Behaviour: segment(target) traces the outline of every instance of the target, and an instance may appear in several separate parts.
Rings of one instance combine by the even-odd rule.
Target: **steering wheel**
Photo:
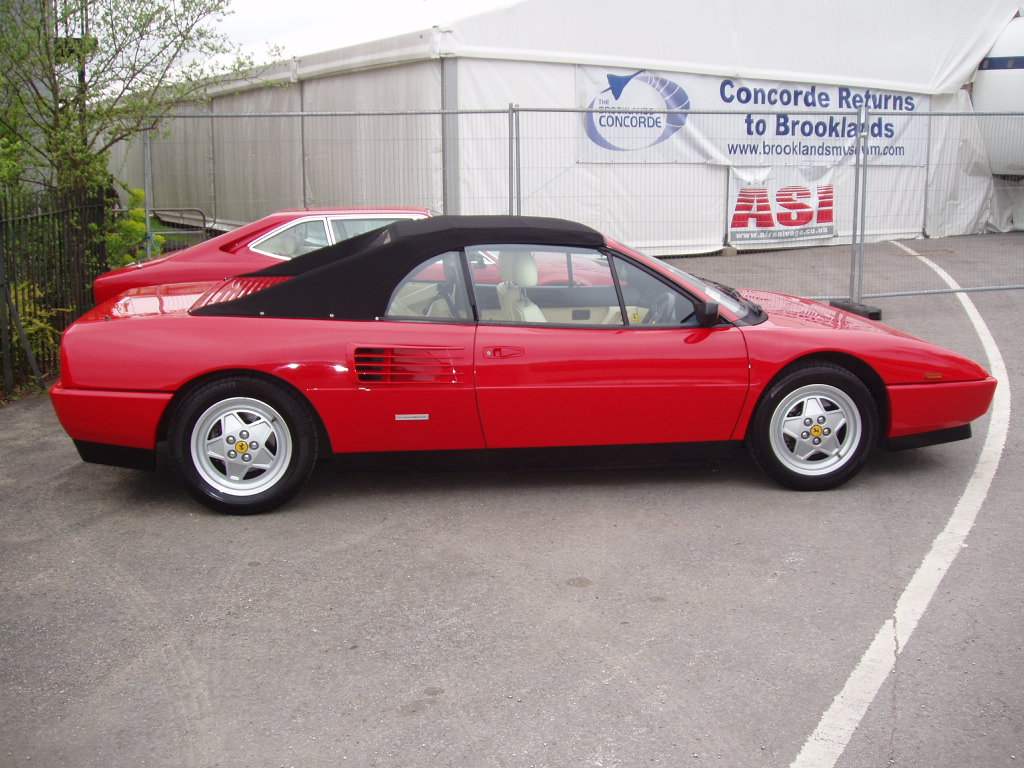
[[[671,322],[674,318],[675,313],[676,297],[674,293],[667,291],[658,296],[654,301],[644,318],[641,324],[647,325],[664,324]]]

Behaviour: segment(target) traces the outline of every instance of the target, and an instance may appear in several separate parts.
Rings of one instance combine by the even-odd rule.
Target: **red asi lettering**
[[[811,191],[805,187],[797,186],[789,186],[779,190],[776,196],[776,202],[784,210],[777,215],[778,224],[787,227],[796,227],[808,225],[814,219],[814,210],[812,206],[802,201],[811,198]]]
[[[774,224],[771,202],[767,188],[742,188],[739,193],[731,223],[731,229],[747,228],[752,220],[757,228],[772,228]]]
[[[788,227],[798,227],[805,226],[813,222],[817,224],[832,224],[834,220],[834,185],[822,185],[816,187],[817,205],[806,202],[812,199],[812,193],[809,188],[795,185],[782,188],[775,195],[775,207],[782,209],[776,217],[772,205],[772,201],[766,188],[742,188],[738,195],[731,223],[731,229],[747,228],[752,224],[757,228],[772,228],[778,225]]]
[[[834,185],[824,185],[817,187],[818,201],[818,206],[816,223],[821,224],[828,224],[833,223],[834,199]]]

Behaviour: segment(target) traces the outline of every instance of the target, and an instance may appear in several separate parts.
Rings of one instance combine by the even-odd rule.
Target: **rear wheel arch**
[[[204,375],[190,381],[177,390],[165,410],[158,427],[157,441],[167,441],[169,426],[181,404],[196,390],[213,381],[240,378],[248,378],[264,381],[289,391],[303,402],[316,426],[316,436],[319,449],[330,448],[330,442],[326,428],[319,413],[303,392],[288,381],[272,375],[247,369],[229,369]]]
[[[322,443],[318,415],[303,394],[293,386],[275,377],[248,371],[231,371],[218,375],[201,377],[180,390],[172,408],[167,409],[164,428],[171,467],[189,495],[209,507],[223,512],[246,514],[268,511],[286,502],[299,492],[311,475]]]

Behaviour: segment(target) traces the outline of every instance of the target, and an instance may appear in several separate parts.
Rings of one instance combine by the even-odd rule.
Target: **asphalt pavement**
[[[832,492],[799,494],[776,487],[744,457],[715,467],[589,472],[340,473],[319,468],[305,492],[278,513],[237,518],[210,512],[183,495],[167,472],[147,473],[81,463],[43,395],[0,407],[0,766],[367,767],[685,766],[784,767],[793,764],[860,663],[976,475],[992,417],[979,421],[972,440],[876,457],[856,480]],[[1008,369],[1009,434],[968,536],[834,764],[842,768],[1018,766],[1024,761],[1024,670],[1020,499],[1024,490],[1020,431],[1024,382],[1020,290],[971,295]],[[955,295],[878,299],[885,322],[986,362],[983,344]],[[956,278],[973,239],[954,238],[932,256]]]

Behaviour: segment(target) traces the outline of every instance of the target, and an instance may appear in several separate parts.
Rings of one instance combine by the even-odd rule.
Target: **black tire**
[[[841,485],[858,473],[868,459],[877,439],[879,418],[877,405],[864,383],[847,369],[832,364],[818,363],[795,366],[773,383],[762,397],[748,429],[747,446],[755,462],[764,472],[784,486],[798,490],[825,490]]]
[[[209,382],[188,393],[172,415],[168,430],[169,454],[173,469],[189,495],[214,510],[234,514],[252,514],[269,511],[291,499],[305,485],[315,465],[318,445],[316,427],[308,406],[297,394],[278,384],[253,377],[238,376]]]

